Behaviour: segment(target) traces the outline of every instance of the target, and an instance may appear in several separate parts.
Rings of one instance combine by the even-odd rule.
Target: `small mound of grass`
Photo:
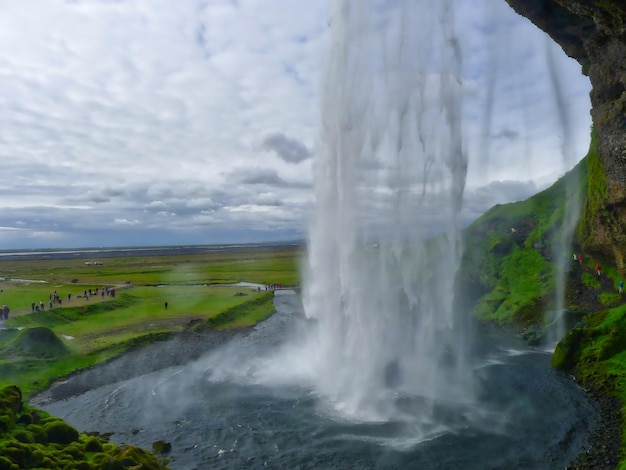
[[[50,358],[59,357],[68,354],[69,351],[65,344],[57,337],[53,331],[45,327],[34,327],[27,328],[18,332],[5,350],[6,355],[15,355],[40,358]]]

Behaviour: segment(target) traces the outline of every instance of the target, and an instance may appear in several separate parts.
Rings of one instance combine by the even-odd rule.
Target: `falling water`
[[[565,316],[566,285],[569,269],[572,263],[571,250],[574,232],[578,223],[581,210],[581,185],[580,176],[573,174],[566,180],[565,189],[564,211],[561,225],[553,242],[553,250],[555,254],[556,307],[548,318],[548,341],[551,346],[556,344],[564,335],[566,331]],[[552,89],[557,111],[559,132],[561,136],[561,154],[565,167],[571,167],[575,160],[575,153],[573,149],[573,134],[571,121],[564,94],[564,84],[557,69],[553,50],[554,46],[546,37],[546,56]]]
[[[469,337],[458,312],[454,307],[454,281],[462,250],[457,221],[464,189],[467,164],[462,141],[461,118],[461,59],[449,1],[413,1],[339,0],[333,3],[330,20],[330,51],[323,91],[321,142],[316,163],[316,189],[317,205],[309,242],[309,270],[304,299],[306,315],[317,320],[317,334],[308,346],[318,389],[344,417],[371,421],[408,418],[420,424],[423,435],[436,431],[437,421],[434,417],[439,406],[462,408],[472,402],[473,386],[466,358]],[[402,406],[409,399],[411,407]]]

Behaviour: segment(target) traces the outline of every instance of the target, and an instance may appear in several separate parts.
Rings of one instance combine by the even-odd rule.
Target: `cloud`
[[[262,150],[275,152],[281,159],[288,163],[298,163],[303,161],[312,157],[312,152],[307,147],[297,140],[289,137],[281,133],[273,133],[266,136],[261,143],[261,148]]]
[[[285,0],[203,0],[137,0],[119,1],[42,2],[35,11],[27,2],[4,2],[1,9],[4,22],[0,44],[0,218],[2,248],[197,243],[302,238],[316,197],[313,186],[314,156],[324,112],[327,117],[338,111],[339,102],[322,102],[321,77],[328,44],[328,3]],[[469,156],[468,187],[485,187],[485,193],[470,191],[466,197],[472,214],[498,197],[510,197],[516,190],[488,186],[491,181],[553,181],[573,160],[561,155],[560,126],[545,73],[545,35],[501,2],[458,0],[457,33],[462,39],[464,76],[457,92],[465,97],[464,145]],[[410,80],[390,85],[391,98],[381,99],[385,90],[374,67],[344,76],[345,91],[359,95],[366,119],[380,103],[391,103],[385,118],[373,123],[369,137],[355,128],[341,138],[366,149],[370,138],[387,149],[395,148],[384,128],[397,122],[401,104],[393,101],[395,91]],[[588,79],[578,76],[579,67],[560,54],[558,71],[568,78],[562,84],[578,150],[588,143],[589,116]],[[370,189],[381,183],[381,175],[399,185],[409,186],[411,174],[364,153],[359,175]],[[390,35],[388,2],[375,1],[379,14],[374,30]],[[426,102],[433,105],[441,74],[433,73],[428,76],[431,95]],[[390,43],[372,35],[368,44],[378,48]],[[388,210],[391,199],[382,198],[375,203]],[[494,78],[493,97],[489,100],[489,79]],[[425,117],[433,134],[437,123]],[[373,73],[372,81],[358,74]],[[491,117],[485,117],[488,101]],[[582,157],[585,149],[572,152]]]
[[[114,219],[113,223],[117,225],[131,225],[129,226],[136,225],[140,224],[142,223],[138,220],[118,219]]]
[[[276,170],[268,168],[263,168],[255,167],[251,168],[243,167],[234,170],[231,174],[231,178],[235,180],[240,184],[259,185],[282,186],[286,186],[286,182],[281,178],[279,176]]]
[[[521,181],[510,180],[506,181],[493,181],[486,185],[475,188],[469,188],[465,191],[461,216],[465,224],[469,223],[481,216],[482,214],[497,204],[503,204],[525,200],[535,194],[541,189],[546,188],[539,188],[534,181]]]

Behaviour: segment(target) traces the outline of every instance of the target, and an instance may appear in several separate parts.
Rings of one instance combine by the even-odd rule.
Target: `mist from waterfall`
[[[318,389],[346,417],[368,420],[417,419],[423,433],[435,432],[437,403],[460,407],[473,401],[472,373],[466,362],[470,337],[459,311],[454,308],[454,282],[462,251],[458,221],[465,183],[467,161],[462,142],[461,56],[450,5],[448,1],[342,1],[333,2],[330,20],[330,53],[323,90],[321,143],[316,164],[316,210],[309,241],[309,269],[304,296],[305,315],[317,321],[317,333],[308,346]],[[411,411],[402,408],[402,398],[412,401]]]

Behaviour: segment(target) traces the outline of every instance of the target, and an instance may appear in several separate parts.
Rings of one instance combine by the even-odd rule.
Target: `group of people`
[[[574,261],[578,261],[581,266],[582,266],[583,260],[583,255],[574,253],[573,255],[573,259]],[[595,270],[598,277],[600,277],[602,273],[602,267],[599,263],[595,263]],[[618,288],[619,294],[623,294],[624,283],[622,279],[620,279],[618,283]]]
[[[87,300],[92,296],[101,295],[102,299],[106,296],[115,297],[115,289],[105,286],[101,290],[100,288],[90,289],[85,289],[82,295],[77,295],[78,298],[83,298]],[[48,305],[50,309],[54,308],[55,306],[62,307],[63,301],[60,294],[55,290],[54,292],[49,294]],[[44,311],[46,305],[44,301],[40,299],[39,304],[33,301],[31,304],[31,308],[32,312],[40,311]],[[68,293],[67,297],[67,301],[70,302],[72,298],[72,293]]]
[[[54,292],[49,294],[49,298],[48,305],[51,310],[55,305],[62,306],[62,300],[60,296],[56,290]],[[40,311],[45,311],[45,304],[43,300],[40,300],[38,304],[33,301],[31,304],[31,312]],[[71,298],[71,294],[68,294],[68,302]]]
[[[103,286],[102,289],[98,288],[85,290],[83,291],[82,298],[89,300],[90,297],[99,295],[103,298],[107,296],[115,297],[115,292],[116,294],[115,288],[110,288],[107,286]],[[77,296],[81,299],[81,294]]]
[[[9,318],[9,314],[10,310],[8,306],[5,303],[2,307],[1,311],[0,309],[0,314],[2,318],[2,319],[6,320]]]

